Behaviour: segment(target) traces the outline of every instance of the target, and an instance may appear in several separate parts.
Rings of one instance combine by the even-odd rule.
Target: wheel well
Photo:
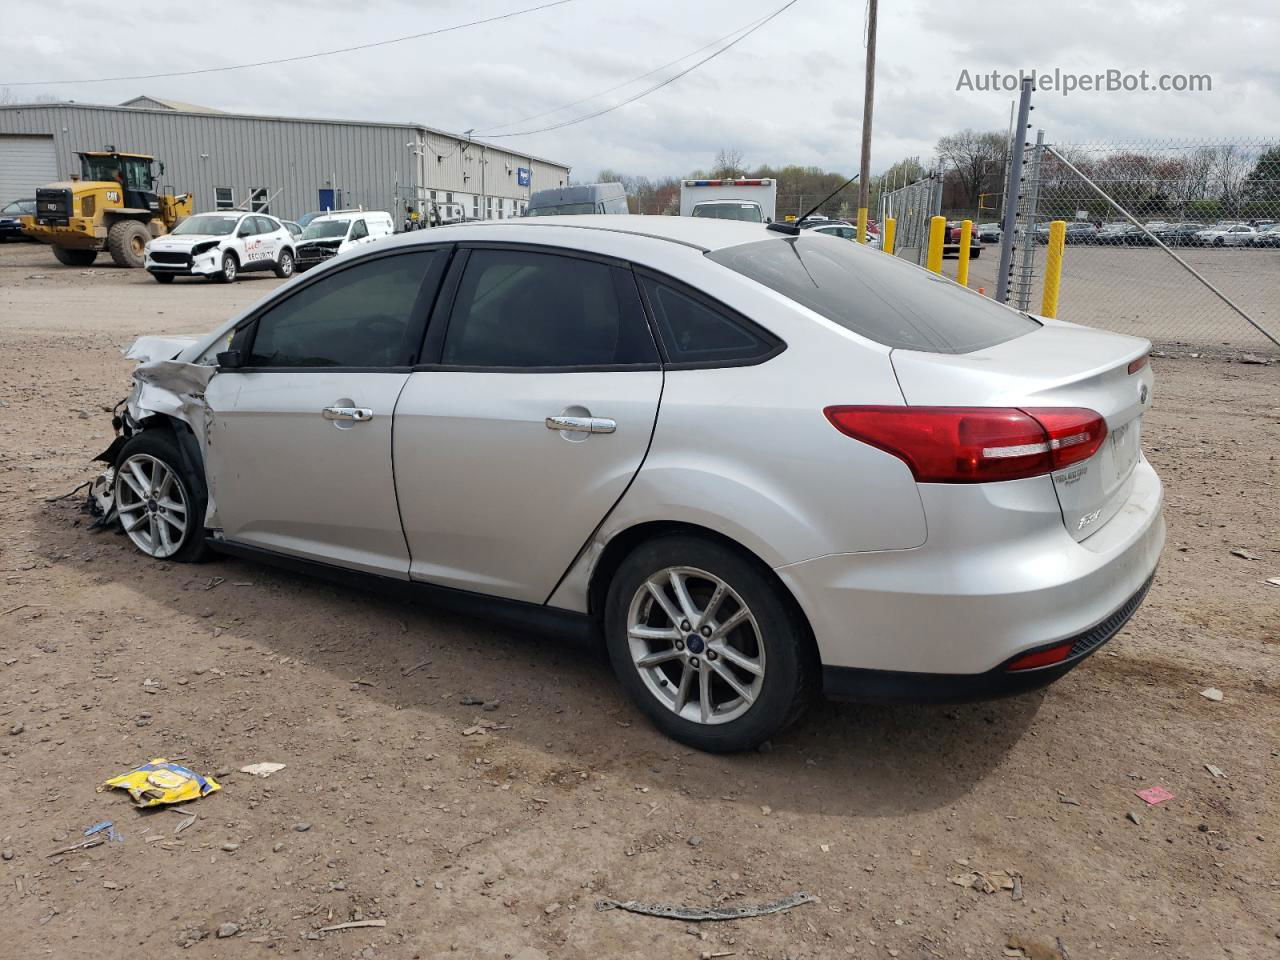
[[[223,255],[225,256],[229,254],[236,262],[238,267],[240,264],[239,257],[235,250],[231,248],[228,248],[223,251]]]
[[[753,552],[735,540],[714,530],[691,523],[668,521],[655,521],[636,525],[618,534],[609,541],[592,569],[588,590],[588,613],[597,629],[602,628],[607,592],[614,575],[627,556],[643,543],[659,537],[677,534],[697,536],[716,542],[742,556],[755,565],[775,587],[811,642],[815,642],[810,624],[798,602],[791,591],[770,567]]]

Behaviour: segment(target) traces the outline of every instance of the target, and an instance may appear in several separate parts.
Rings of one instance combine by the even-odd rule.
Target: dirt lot
[[[48,502],[90,476],[89,460],[111,440],[108,410],[127,390],[129,364],[118,353],[138,333],[197,332],[276,286],[274,278],[159,286],[139,271],[61,268],[42,248],[0,247],[0,902],[3,957],[246,957],[673,958],[724,957],[999,958],[1016,941],[1034,958],[1268,958],[1280,948],[1280,588],[1264,582],[1280,574],[1280,367],[1160,358],[1145,449],[1167,483],[1168,548],[1150,598],[1123,634],[1049,691],[994,703],[936,708],[823,705],[766,752],[725,758],[695,754],[657,736],[624,700],[598,652],[225,559],[199,567],[149,563],[116,533],[90,534],[74,500]],[[200,817],[179,835],[174,812],[136,813],[123,794],[94,792],[102,780],[158,756],[218,774],[224,789],[189,806]],[[695,905],[758,903],[799,891],[820,899],[783,914],[700,926],[596,908],[599,897]],[[113,819],[124,841],[50,858],[102,819]],[[1003,869],[1020,875],[1019,889],[982,893],[951,879]],[[258,760],[288,764],[266,781],[234,771]],[[1149,808],[1133,792],[1159,783],[1175,797]],[[315,932],[350,919],[385,919],[385,927]],[[493,712],[462,704],[464,697],[501,701]]]

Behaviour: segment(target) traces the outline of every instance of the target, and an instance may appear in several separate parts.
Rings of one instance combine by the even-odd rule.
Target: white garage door
[[[53,136],[28,136],[0,134],[0,206],[15,199],[34,198],[36,188],[58,179]]]

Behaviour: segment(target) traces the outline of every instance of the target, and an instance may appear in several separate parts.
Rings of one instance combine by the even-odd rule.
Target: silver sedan
[[[661,731],[712,752],[752,748],[793,722],[813,697],[917,701],[977,698],[1021,691],[1056,680],[1116,633],[1144,599],[1164,542],[1161,483],[1141,452],[1142,420],[1153,390],[1147,342],[1019,313],[879,251],[793,227],[690,218],[613,216],[549,218],[452,226],[390,238],[293,280],[204,338],[142,338],[130,352],[140,362],[113,460],[114,496],[102,497],[138,549],[153,557],[192,562],[214,551],[290,564],[345,583],[390,587],[540,626],[602,636],[622,686]]]

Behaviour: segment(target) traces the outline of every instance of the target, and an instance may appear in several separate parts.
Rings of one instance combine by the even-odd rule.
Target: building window
[[[226,210],[234,208],[234,196],[232,187],[215,187],[215,210]]]
[[[262,187],[252,189],[250,203],[252,212],[270,213],[268,201],[268,188]]]
[[[430,194],[430,198],[433,202],[437,200],[437,191],[431,189]]]
[[[479,197],[473,195],[472,200],[472,213],[473,219],[479,219]]]
[[[451,203],[453,202],[454,197],[452,192],[446,192],[446,202]]]
[[[485,204],[485,219],[493,219],[493,197],[486,197]]]

